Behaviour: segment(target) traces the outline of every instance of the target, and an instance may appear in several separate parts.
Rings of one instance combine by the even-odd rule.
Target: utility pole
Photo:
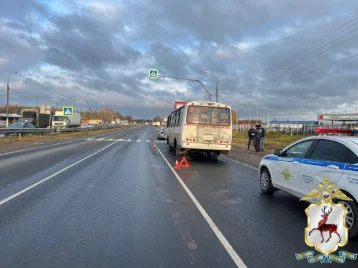
[[[357,80],[357,95],[356,99],[357,97],[356,102],[356,113],[358,113],[358,78]]]
[[[251,107],[251,103],[253,102],[249,101],[248,103],[249,107],[249,111],[248,122],[248,128],[250,128],[250,119]]]
[[[237,128],[239,132],[239,123],[238,125],[239,121],[239,109],[238,107],[237,114]]]
[[[269,128],[269,122],[270,110],[268,110],[267,113],[267,127],[265,128]]]
[[[257,105],[257,110],[256,119],[256,123],[257,125],[259,113],[258,104]]]
[[[8,118],[9,112],[8,110],[9,106],[9,95],[10,89],[9,82],[10,76],[17,73],[18,72],[14,72],[12,73],[8,76],[7,87],[7,97],[6,112],[6,127],[10,126],[9,125],[9,116]]]

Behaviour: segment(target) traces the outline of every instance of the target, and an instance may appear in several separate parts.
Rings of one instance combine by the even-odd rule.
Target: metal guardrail
[[[112,126],[106,125],[98,125],[94,127],[65,128],[59,129],[59,131],[58,132],[53,128],[18,128],[20,129],[14,128],[0,128],[0,135],[3,134],[53,134],[58,133],[77,132],[84,132],[93,130],[108,129],[113,129],[117,128],[126,127],[125,125],[116,125]]]
[[[11,134],[28,133],[53,133],[54,131],[54,129],[50,129],[44,128],[45,129],[37,128],[18,128],[20,129],[12,128],[3,128],[1,129],[0,130],[0,134]]]

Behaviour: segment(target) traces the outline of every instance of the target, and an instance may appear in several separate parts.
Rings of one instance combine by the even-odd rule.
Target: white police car
[[[347,201],[337,200],[337,203],[343,204],[347,209],[346,224],[349,230],[349,237],[354,237],[358,235],[358,137],[344,136],[316,136],[302,139],[282,149],[275,150],[273,154],[267,155],[261,160],[259,170],[260,182],[261,190],[266,194],[271,194],[278,190],[282,190],[299,198],[303,197],[316,188],[321,179],[327,178],[336,183],[336,188],[341,190],[355,201]]]

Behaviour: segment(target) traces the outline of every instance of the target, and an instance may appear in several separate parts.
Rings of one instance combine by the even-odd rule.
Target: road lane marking
[[[60,170],[51,175],[24,189],[0,201],[0,206],[6,203],[20,195],[43,183],[61,173],[80,163],[89,158],[110,147],[118,142],[119,141],[116,141],[112,143],[95,152],[84,158]]]
[[[118,141],[124,141],[124,139],[118,139]]]
[[[147,143],[151,141],[150,140],[146,140]]]
[[[16,151],[8,152],[4,153],[0,153],[0,156],[9,155],[11,154],[24,152],[39,149],[49,147],[57,145],[67,144],[70,143],[82,141],[85,141],[85,139],[76,139],[74,140],[68,141],[56,143],[46,145],[35,147],[30,148]],[[121,132],[126,132],[132,129],[133,128],[126,128],[128,129],[124,129],[116,130],[112,132],[105,133],[96,135],[93,137],[107,136],[108,134],[108,136]],[[125,135],[128,136],[129,134]],[[93,139],[95,139],[94,137]]]
[[[158,151],[173,173],[186,192],[189,196],[208,224],[228,253],[239,268],[248,268],[233,248],[214,222],[195,197],[177,173],[173,168],[169,162],[162,153],[158,147],[157,149]]]
[[[45,145],[37,147],[30,148],[22,150],[14,151],[5,153],[1,153],[0,156],[12,154],[17,153],[38,149],[52,146],[65,144],[74,142],[83,141],[83,139],[77,139],[75,140],[69,141],[57,143]]]
[[[95,140],[100,141],[104,139],[105,138],[100,138]]]
[[[137,142],[141,142],[140,138],[139,140],[138,138]]]
[[[85,139],[88,141],[95,139],[96,138],[87,138],[89,139]]]
[[[132,140],[131,139],[127,139],[127,142],[131,142]]]
[[[113,141],[113,139],[107,139],[107,141]]]
[[[258,171],[259,169],[259,168],[252,166],[240,161],[234,160],[226,156],[222,156],[231,161],[239,164],[250,168]]]

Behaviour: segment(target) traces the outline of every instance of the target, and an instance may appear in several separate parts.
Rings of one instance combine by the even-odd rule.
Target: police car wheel
[[[268,169],[264,168],[261,172],[260,177],[260,186],[263,193],[267,194],[271,194],[276,191],[275,190],[272,184],[271,177],[269,172]]]
[[[357,202],[353,201],[348,201],[340,200],[336,203],[341,204],[347,209],[346,221],[346,225],[348,229],[348,234],[349,238],[357,237],[358,235],[358,207]]]

